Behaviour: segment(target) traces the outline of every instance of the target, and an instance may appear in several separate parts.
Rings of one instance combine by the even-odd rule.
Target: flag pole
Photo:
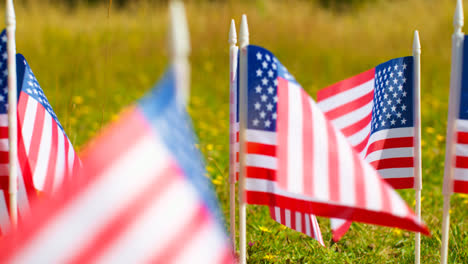
[[[234,19],[232,18],[229,32],[230,58],[230,131],[230,138],[229,169],[230,201],[230,236],[233,247],[233,252],[236,252],[236,239],[235,241],[236,234],[235,211],[236,203],[235,199],[236,195],[235,193],[236,175],[236,136],[238,130],[236,128],[237,99],[237,65],[238,47],[236,46],[237,40],[237,36]]]
[[[169,41],[169,50],[174,70],[177,94],[177,100],[182,107],[186,106],[188,101],[190,89],[190,65],[188,60],[188,56],[190,52],[190,45],[188,28],[184,5],[180,0],[174,0],[169,3],[170,20]]]
[[[245,137],[247,121],[247,48],[249,41],[249,35],[246,15],[242,15],[239,38],[239,44],[241,52],[240,57],[239,74],[239,126],[240,124],[239,133],[239,161],[240,165],[239,172],[239,233],[240,264],[246,264],[246,198],[245,194],[246,176],[246,150]]]
[[[414,146],[415,150],[415,157],[414,155],[415,162],[414,166],[415,186],[415,212],[417,217],[421,222],[421,200],[422,178],[421,144],[421,109],[420,105],[421,73],[421,63],[420,65],[421,48],[418,31],[415,29],[414,36],[413,44],[414,76],[414,107],[415,108],[414,115],[414,134],[415,142]],[[420,233],[419,232],[415,234],[415,263],[418,264],[420,263],[420,243],[421,245]]]
[[[17,210],[17,141],[17,91],[16,58],[16,46],[15,42],[16,20],[14,8],[13,4],[13,0],[6,0],[6,20],[8,67],[8,122],[9,144],[9,197],[10,215],[13,228],[16,228],[18,219]]]
[[[462,57],[464,36],[462,29],[464,22],[462,4],[461,0],[457,0],[456,8],[454,18],[454,32],[452,36],[452,50],[451,67],[450,90],[448,115],[446,141],[446,146],[443,194],[444,198],[442,231],[441,252],[441,264],[447,264],[448,255],[449,225],[450,223],[450,197],[453,190],[453,159],[455,152],[454,144],[455,140],[454,136],[457,116],[459,111],[459,101],[461,80]]]

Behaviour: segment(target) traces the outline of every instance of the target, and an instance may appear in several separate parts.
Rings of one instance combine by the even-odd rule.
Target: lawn
[[[321,88],[366,70],[392,58],[411,55],[413,31],[419,29],[422,48],[422,104],[423,188],[422,215],[432,232],[432,237],[422,237],[421,263],[438,263],[441,234],[443,167],[449,84],[452,24],[455,1],[443,0],[410,0],[378,1],[340,10],[326,9],[317,4],[297,0],[286,3],[256,0],[247,2],[228,1],[221,2],[189,1],[187,7],[191,38],[192,85],[189,109],[200,141],[199,146],[206,158],[207,177],[211,178],[226,219],[226,231],[229,227],[228,156],[229,77],[228,34],[230,19],[235,18],[239,23],[241,14],[246,13],[249,20],[251,43],[266,47],[274,53],[312,96]],[[68,8],[30,0],[30,5],[17,6],[17,51],[24,54],[70,138],[78,150],[104,126],[116,117],[121,110],[141,96],[153,86],[168,65],[167,46],[167,7],[149,3],[134,4],[121,10],[105,6]],[[270,219],[267,207],[249,206],[247,232],[249,263],[413,263],[414,235],[410,232],[355,223],[347,235],[338,243],[332,243],[328,220],[319,218],[326,246],[322,247],[316,242],[302,234],[289,230]],[[468,263],[468,222],[463,221],[467,216],[468,196],[454,195],[452,199],[449,263]],[[414,206],[414,190],[400,191],[410,206]]]

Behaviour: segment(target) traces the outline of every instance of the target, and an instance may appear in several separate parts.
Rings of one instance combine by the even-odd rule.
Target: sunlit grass
[[[217,193],[224,214],[228,217],[228,75],[228,28],[231,17],[239,20],[242,13],[248,14],[251,43],[264,46],[274,52],[309,93],[315,97],[316,90],[368,69],[391,58],[411,55],[413,30],[419,29],[422,48],[423,198],[422,207],[423,218],[432,230],[432,237],[422,237],[422,263],[437,263],[439,258],[442,199],[441,195],[450,66],[450,46],[454,1],[444,0],[378,1],[366,4],[350,12],[344,11],[334,12],[304,1],[257,1],[248,2],[202,3],[193,0],[187,5],[191,35],[192,86],[189,110],[200,139],[198,147],[206,157],[207,172]],[[168,63],[166,43],[167,14],[166,7],[148,3],[135,4],[124,10],[111,9],[109,17],[107,6],[89,8],[81,6],[73,10],[31,1],[31,6],[17,6],[17,50],[25,55],[73,143],[79,148],[99,131],[102,126],[115,119],[120,110],[147,92],[164,71]],[[248,206],[247,234],[249,263],[413,263],[414,235],[405,231],[354,223],[348,234],[337,244],[332,243],[327,219],[320,219],[326,247],[300,233],[289,230],[271,220],[266,207]],[[467,196],[455,195],[452,199],[450,263],[468,263],[468,222],[464,221],[468,216],[465,209],[468,204]],[[400,191],[410,206],[414,204],[414,191]]]

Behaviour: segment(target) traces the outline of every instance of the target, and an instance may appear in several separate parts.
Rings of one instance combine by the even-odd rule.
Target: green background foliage
[[[248,14],[251,43],[263,46],[274,52],[313,98],[317,90],[370,68],[391,58],[411,55],[413,32],[417,28],[420,32],[422,51],[423,198],[422,205],[423,218],[432,231],[432,237],[422,237],[422,263],[438,263],[441,234],[443,165],[449,84],[452,24],[455,1],[439,0],[354,1],[345,8],[327,8],[341,5],[338,0],[325,4],[315,1],[192,1],[186,3],[191,36],[192,85],[189,108],[200,142],[198,146],[206,157],[207,175],[212,181],[226,220],[228,231],[228,131],[229,101],[228,32],[231,17],[239,22],[242,13]],[[118,118],[118,113],[150,89],[164,71],[168,63],[167,50],[167,7],[159,1],[133,1],[124,7],[118,7],[115,0],[111,8],[106,1],[90,5],[83,1],[72,8],[52,0],[44,1],[25,0],[17,1],[17,50],[25,55],[74,145],[80,150],[103,126]],[[254,244],[248,248],[249,263],[413,263],[414,235],[409,232],[355,223],[348,234],[338,243],[332,243],[328,220],[323,218],[319,219],[326,244],[323,248],[313,240],[300,233],[286,229],[271,220],[265,207],[248,206],[247,239]],[[467,196],[453,195],[453,200],[449,263],[468,263]],[[410,206],[414,206],[414,190],[399,191]]]

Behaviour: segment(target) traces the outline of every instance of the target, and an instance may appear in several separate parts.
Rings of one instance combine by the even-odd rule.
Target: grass
[[[249,2],[228,1],[224,3],[191,1],[187,6],[192,48],[192,86],[189,110],[200,139],[200,147],[206,158],[208,175],[213,181],[224,215],[228,217],[228,42],[228,30],[231,17],[240,20],[240,14],[246,13],[249,19],[251,43],[263,46],[274,52],[295,77],[312,96],[321,88],[370,68],[391,58],[411,55],[413,30],[418,29],[421,37],[422,53],[423,194],[422,215],[432,232],[432,237],[422,237],[421,263],[438,263],[441,235],[442,199],[441,195],[449,82],[452,24],[455,1],[443,0],[374,1],[349,10],[331,11],[306,1],[281,2],[256,0]],[[69,136],[78,150],[106,124],[115,118],[120,110],[144,94],[158,80],[168,63],[166,42],[167,18],[166,7],[148,2],[130,6],[124,10],[111,9],[109,15],[107,6],[88,8],[80,6],[72,10],[50,4],[31,1],[29,6],[17,6],[17,50],[25,55]],[[286,229],[272,220],[265,207],[248,206],[247,240],[254,244],[248,248],[249,263],[413,263],[414,235],[410,232],[355,223],[348,234],[338,243],[332,243],[327,219],[319,219],[326,244],[323,248],[313,240],[299,233]],[[468,226],[466,209],[468,198],[462,195],[453,195],[452,200],[449,263],[468,263]],[[414,204],[413,190],[399,191],[410,205]]]

